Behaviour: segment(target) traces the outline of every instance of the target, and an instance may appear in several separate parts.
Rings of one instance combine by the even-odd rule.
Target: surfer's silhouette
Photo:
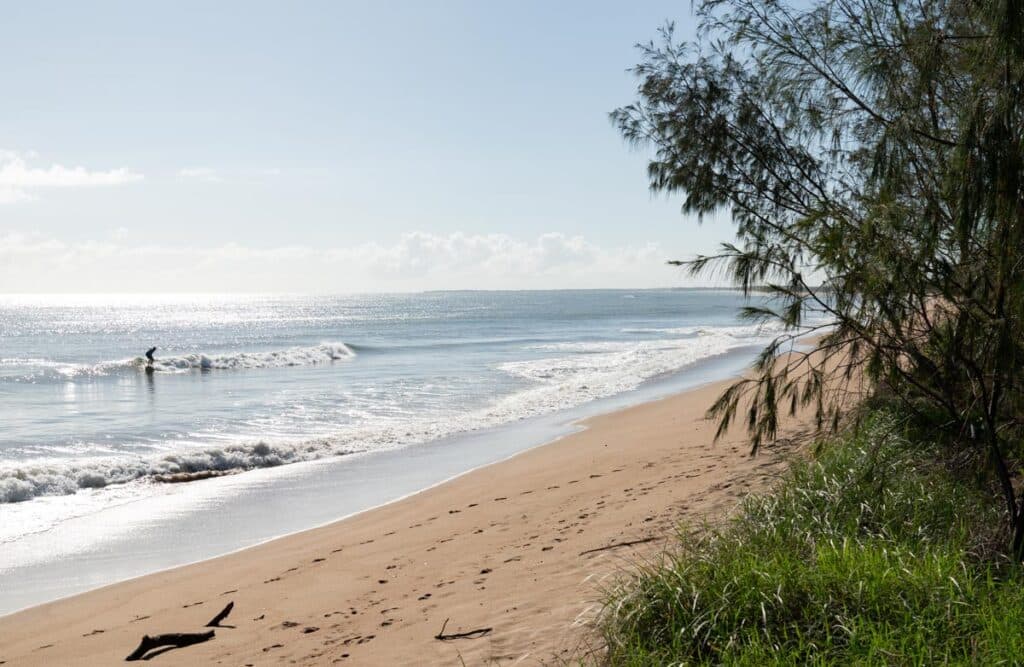
[[[148,374],[152,374],[155,370],[153,366],[154,360],[154,353],[158,348],[155,346],[149,349],[144,353],[147,359],[146,372]]]

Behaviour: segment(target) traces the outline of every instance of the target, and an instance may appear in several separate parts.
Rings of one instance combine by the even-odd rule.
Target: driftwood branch
[[[181,648],[213,639],[215,635],[215,630],[202,633],[173,633],[154,636],[144,635],[138,647],[124,659],[129,662],[142,659],[150,651],[157,648],[166,647]]]
[[[481,628],[466,632],[445,634],[444,631],[450,619],[446,619],[439,633],[434,638],[441,641],[446,641],[467,638],[475,638],[482,637],[492,632],[492,627]]]
[[[661,537],[656,536],[636,540],[614,543],[601,547],[591,549],[580,552],[579,556],[622,547],[626,547],[650,542],[662,539]]]
[[[220,627],[220,623],[225,620],[232,610],[234,605],[233,601],[231,601],[216,615],[207,623],[205,627]]]

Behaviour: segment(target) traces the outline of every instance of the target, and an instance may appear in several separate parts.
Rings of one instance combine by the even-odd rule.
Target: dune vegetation
[[[1017,0],[819,0],[797,3],[756,0],[703,0],[695,3],[700,43],[676,43],[672,25],[664,27],[659,41],[642,45],[637,100],[610,115],[627,142],[653,153],[648,170],[652,190],[682,196],[684,211],[702,216],[724,211],[735,221],[736,239],[714,254],[676,263],[698,273],[717,272],[762,297],[744,311],[754,322],[781,321],[786,331],[764,350],[751,373],[731,386],[709,410],[723,431],[746,427],[754,451],[775,437],[785,414],[811,409],[818,427],[818,447],[771,495],[749,500],[737,519],[697,540],[682,539],[676,552],[608,595],[603,627],[614,664],[719,663],[851,663],[1015,662],[1024,654],[1016,627],[1023,617],[1024,499],[1020,491],[1024,436],[1024,3]],[[819,332],[809,351],[794,344],[801,336]]]

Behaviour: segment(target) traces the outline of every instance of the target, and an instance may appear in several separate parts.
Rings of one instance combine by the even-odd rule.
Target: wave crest
[[[324,343],[311,347],[297,347],[261,352],[242,352],[213,355],[198,353],[172,357],[158,357],[153,365],[156,370],[166,372],[179,372],[195,370],[208,370],[247,369],[314,365],[352,358],[356,355],[351,348],[343,343]],[[143,357],[138,357],[132,360],[132,366],[143,367],[147,365],[147,360]]]
[[[257,352],[231,352],[219,354],[193,353],[178,356],[156,357],[153,366],[158,372],[180,373],[198,370],[220,370],[289,367],[321,364],[350,359],[356,356],[356,352],[343,342],[326,342],[318,345]],[[75,363],[36,358],[0,358],[0,368],[13,368],[26,379],[49,375],[61,379],[72,379],[78,377],[96,377],[132,371],[142,371],[148,363],[145,356],[93,363]]]
[[[262,441],[184,451],[157,458],[132,458],[81,460],[57,463],[51,461],[9,469],[0,469],[0,504],[20,502],[43,496],[71,495],[81,490],[102,488],[108,485],[147,480],[156,481],[182,475],[251,470],[351,453],[356,450],[346,449],[326,440],[290,444],[273,444]]]

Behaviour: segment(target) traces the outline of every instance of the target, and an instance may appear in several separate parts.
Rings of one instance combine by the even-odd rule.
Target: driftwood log
[[[144,635],[138,647],[124,659],[129,662],[142,659],[148,653],[154,649],[165,647],[181,648],[213,639],[215,635],[215,630],[202,633],[173,633],[154,636]]]
[[[446,619],[439,633],[434,638],[441,641],[448,641],[458,639],[482,637],[492,632],[492,627],[481,628],[465,632],[444,634],[445,629],[450,619]]]
[[[215,637],[215,630],[199,633],[171,633],[154,636],[144,635],[138,647],[124,659],[128,661],[134,661],[142,659],[152,650],[165,647],[180,648],[208,641]],[[205,627],[234,627],[221,625],[233,609],[234,603],[231,601],[207,623]]]

